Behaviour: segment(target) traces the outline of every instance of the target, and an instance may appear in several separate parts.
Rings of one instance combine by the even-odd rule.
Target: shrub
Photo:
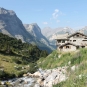
[[[25,74],[27,72],[22,71],[20,72],[19,72],[17,77],[22,77],[24,73]]]
[[[13,61],[18,64],[21,64],[22,63],[20,59],[14,58]]]
[[[15,74],[11,73],[7,73],[6,71],[0,71],[0,79],[5,79],[12,78],[16,77]]]
[[[33,73],[37,71],[38,67],[36,63],[31,63],[30,65],[29,72],[32,73]]]

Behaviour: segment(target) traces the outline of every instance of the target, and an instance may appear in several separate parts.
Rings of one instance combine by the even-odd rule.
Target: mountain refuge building
[[[69,51],[74,51],[80,48],[86,48],[87,46],[87,36],[84,34],[80,32],[76,32],[70,35],[68,33],[59,35],[58,36],[57,34],[56,41],[57,50],[66,52]]]

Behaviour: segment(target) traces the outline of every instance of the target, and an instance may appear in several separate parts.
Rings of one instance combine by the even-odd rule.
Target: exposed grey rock
[[[44,70],[40,69],[36,72],[33,74],[29,73],[28,72],[26,76],[21,78],[17,78],[11,79],[7,81],[1,81],[1,84],[4,84],[4,82],[9,82],[9,84],[11,84],[15,87],[20,87],[18,86],[23,87],[54,87],[52,86],[66,80],[68,78],[66,74],[67,74],[67,67],[66,66],[64,67],[59,67],[52,69]]]
[[[83,31],[81,32],[87,35],[87,26],[83,27],[82,29],[79,30]]]
[[[11,10],[7,10],[3,8],[0,8],[0,32],[4,34],[6,34],[12,37],[14,37],[18,39],[20,39],[24,42],[26,42],[36,45],[41,49],[44,50],[48,50],[46,51],[51,52],[53,48],[52,47],[49,43],[49,42],[46,38],[46,37],[42,35],[41,30],[37,24],[36,23],[28,25],[24,25],[26,26],[26,30],[23,24],[22,23],[22,22],[17,16],[15,12]]]
[[[36,43],[38,46],[47,47],[51,49],[52,51],[54,49],[50,44],[46,37],[44,36],[43,35],[39,26],[35,23],[31,24],[24,24],[24,26],[27,32],[31,34],[33,37],[34,35],[34,37],[36,41]],[[38,44],[39,44],[40,45],[38,45]]]
[[[7,35],[13,36],[13,37],[16,37],[17,39],[22,39],[22,41],[27,41],[27,38],[28,40],[31,39],[32,36],[29,33],[27,33],[27,31],[25,29],[20,19],[16,16],[15,12],[11,10],[7,10],[3,8],[0,8],[0,32],[4,33],[4,34],[7,34]],[[30,38],[28,39],[28,38]]]
[[[30,76],[33,78],[37,78],[36,81],[35,86],[33,87],[53,87],[53,85],[58,84],[58,83],[66,80],[67,78],[66,74],[67,72],[67,67],[66,66],[64,67],[60,67],[53,69],[44,70],[40,69],[36,72],[34,74],[28,73],[27,76],[29,75]]]

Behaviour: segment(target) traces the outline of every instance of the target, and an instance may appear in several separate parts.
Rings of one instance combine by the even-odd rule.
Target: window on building
[[[82,46],[82,48],[85,48],[85,46]]]
[[[86,39],[87,39],[87,37],[83,38]]]
[[[81,40],[83,41],[87,41],[87,40]]]
[[[62,40],[62,43],[65,43],[65,40]]]
[[[66,45],[66,49],[69,49],[71,47],[67,46]]]
[[[73,42],[76,42],[76,40],[73,40]]]
[[[79,37],[79,35],[76,36]]]
[[[61,43],[61,40],[58,40],[58,43]]]
[[[79,49],[81,47],[78,46],[75,48]]]
[[[63,47],[60,47],[60,49],[63,49]]]

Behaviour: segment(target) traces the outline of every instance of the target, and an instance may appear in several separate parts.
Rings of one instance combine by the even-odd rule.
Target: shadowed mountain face
[[[46,49],[47,46],[49,51],[49,47],[52,51],[54,49],[50,44],[48,40],[47,40],[45,36],[43,36],[43,33],[42,35],[41,30],[39,26],[35,23],[31,24],[24,24],[24,28],[25,27],[27,32],[31,34],[35,39],[35,43],[38,44],[36,45],[43,49]]]
[[[31,35],[35,37],[35,39],[37,39],[44,42],[45,44],[49,45],[49,43],[45,36],[42,35],[40,27],[35,23],[33,24],[24,24],[24,26],[27,32],[31,34]]]
[[[6,34],[10,36],[14,37],[18,39],[20,39],[24,42],[32,43],[33,44],[37,45],[40,49],[44,49],[50,52],[51,52],[52,48],[53,49],[51,45],[50,47],[49,41],[42,35],[41,30],[37,24],[36,23],[32,24],[27,24],[23,25],[21,21],[17,16],[14,11],[10,10],[7,10],[3,8],[0,8],[0,32],[3,32],[1,33]]]

